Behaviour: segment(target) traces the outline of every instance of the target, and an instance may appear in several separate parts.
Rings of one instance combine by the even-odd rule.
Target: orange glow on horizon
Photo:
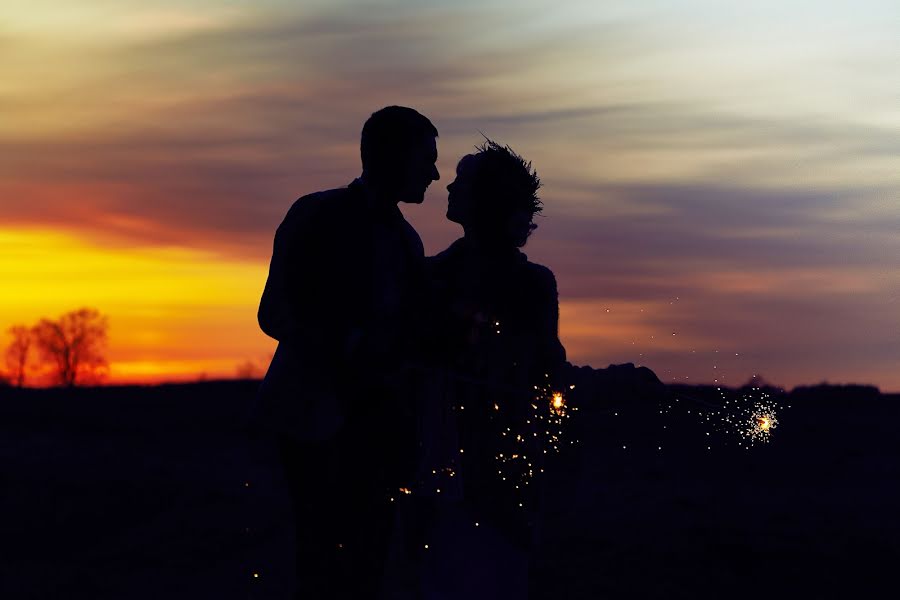
[[[149,383],[235,377],[239,366],[261,375],[276,343],[257,329],[256,308],[265,281],[267,264],[235,260],[211,252],[183,247],[107,247],[79,234],[49,229],[0,229],[0,280],[4,281],[4,293],[0,298],[0,327],[4,330],[15,324],[31,325],[43,317],[56,318],[61,314],[85,305],[96,308],[109,317],[109,373],[105,383]],[[35,377],[32,383],[39,384],[42,378]]]

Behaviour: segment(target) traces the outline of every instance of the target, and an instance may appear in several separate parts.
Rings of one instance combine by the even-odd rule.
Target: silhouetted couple
[[[421,203],[428,185],[437,180],[437,131],[428,119],[410,108],[391,106],[374,113],[363,126],[361,141],[362,175],[346,187],[304,196],[294,203],[276,233],[270,271],[259,309],[259,326],[280,343],[258,395],[257,420],[276,434],[296,517],[298,598],[460,597],[523,598],[528,590],[528,551],[534,544],[542,450],[531,419],[536,388],[553,381],[565,363],[565,351],[558,338],[557,286],[551,270],[530,262],[520,250],[534,229],[533,216],[541,211],[540,182],[530,165],[510,150],[489,140],[460,161],[449,191],[447,218],[463,226],[465,235],[440,254],[426,260],[420,238],[400,212],[398,202]]]

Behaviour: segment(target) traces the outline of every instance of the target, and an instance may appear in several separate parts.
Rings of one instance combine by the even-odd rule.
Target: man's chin
[[[420,192],[416,193],[412,193],[406,196],[401,202],[409,204],[421,204],[424,202],[426,189]]]

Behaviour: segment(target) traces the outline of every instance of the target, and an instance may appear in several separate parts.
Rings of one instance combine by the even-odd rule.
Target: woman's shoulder
[[[557,284],[555,276],[551,269],[543,265],[526,260],[524,262],[522,270],[530,285],[535,288],[556,294]]]

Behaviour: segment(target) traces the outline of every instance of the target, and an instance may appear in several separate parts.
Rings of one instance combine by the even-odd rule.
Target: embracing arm
[[[541,265],[537,270],[540,292],[539,297],[541,349],[542,361],[549,369],[556,370],[564,364],[566,359],[566,351],[559,339],[559,307],[557,283],[551,270]]]

